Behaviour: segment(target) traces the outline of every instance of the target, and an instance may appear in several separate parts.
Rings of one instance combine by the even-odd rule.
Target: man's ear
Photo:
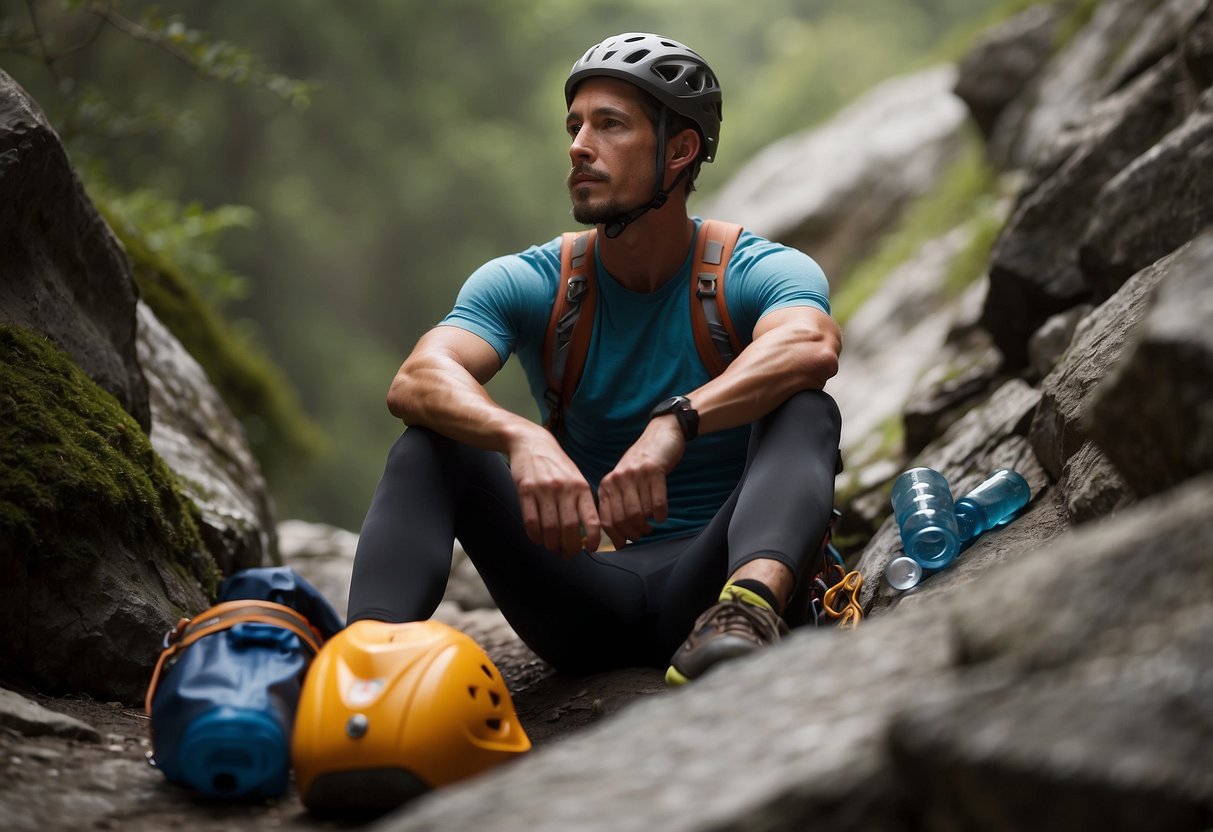
[[[698,158],[701,145],[700,136],[696,130],[689,128],[682,131],[667,142],[667,163],[672,171],[679,172],[685,167],[693,163]]]

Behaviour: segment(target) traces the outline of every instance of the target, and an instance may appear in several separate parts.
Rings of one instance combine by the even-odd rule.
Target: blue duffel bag
[[[150,718],[154,763],[169,780],[214,797],[254,800],[281,796],[289,783],[290,739],[302,684],[310,662],[325,641],[344,627],[341,617],[316,589],[289,567],[252,568],[234,574],[222,583],[216,605],[192,619],[182,619],[165,637],[164,646],[147,692],[146,708]]]

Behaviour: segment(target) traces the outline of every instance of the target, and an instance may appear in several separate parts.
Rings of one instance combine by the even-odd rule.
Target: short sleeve
[[[459,292],[452,310],[439,322],[440,326],[454,326],[480,336],[494,348],[503,364],[512,353],[531,345],[543,336],[559,276],[559,248],[553,253],[550,244],[532,248],[520,254],[500,257],[486,263],[471,274]]]
[[[797,250],[744,232],[735,249],[729,268],[726,297],[735,324],[749,334],[760,318],[775,310],[799,306],[809,306],[830,314],[828,281],[822,269],[811,257]]]

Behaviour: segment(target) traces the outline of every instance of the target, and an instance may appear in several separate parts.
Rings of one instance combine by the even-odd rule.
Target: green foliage
[[[40,559],[87,559],[95,555],[100,533],[111,528],[133,550],[161,549],[212,595],[219,577],[213,561],[204,552],[197,526],[197,507],[180,493],[170,471],[155,453],[143,432],[112,396],[99,389],[66,354],[35,332],[0,324],[0,552],[35,562]]]
[[[175,102],[169,104],[135,93],[116,106],[109,91],[75,69],[79,56],[96,49],[110,32],[149,46],[205,80],[265,89],[300,111],[308,106],[314,86],[270,70],[249,49],[189,27],[180,14],[164,15],[158,6],[114,0],[27,0],[22,17],[7,15],[0,8],[0,54],[7,53],[41,66],[53,79],[58,109],[56,123],[60,132],[69,143],[91,144],[98,139],[119,140],[167,130],[186,136],[197,135],[197,122]]]
[[[216,236],[224,229],[249,222],[251,214],[231,205],[210,213],[195,205],[184,208],[144,191],[108,199],[108,189],[101,185],[93,193],[96,205],[127,250],[141,296],[204,370],[234,414],[242,421],[251,447],[271,481],[290,478],[326,449],[321,430],[303,415],[295,394],[279,368],[253,343],[250,336],[225,322],[195,287],[195,279],[216,293],[229,296],[241,286],[241,279],[229,272],[213,251]]]
[[[247,206],[225,205],[208,211],[196,201],[183,205],[145,188],[122,194],[95,173],[85,177],[90,194],[103,209],[112,227],[121,228],[126,238],[139,238],[136,247],[142,246],[161,263],[170,263],[200,291],[208,305],[220,309],[229,302],[247,296],[247,280],[230,269],[217,250],[221,233],[234,228],[252,229],[256,224],[257,214]]]
[[[910,258],[924,244],[963,224],[977,222],[979,230],[974,234],[974,242],[955,260],[946,282],[950,292],[958,292],[984,272],[984,260],[1002,223],[996,212],[997,179],[986,162],[981,141],[973,132],[968,132],[964,150],[931,192],[923,196],[907,209],[896,228],[881,240],[875,252],[840,281],[840,288],[832,299],[832,314],[842,325],[881,287],[892,270]]]

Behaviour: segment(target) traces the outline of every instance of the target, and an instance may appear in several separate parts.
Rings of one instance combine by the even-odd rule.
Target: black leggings
[[[617,552],[581,553],[567,560],[527,538],[516,489],[505,459],[420,428],[409,428],[394,445],[361,531],[350,590],[349,620],[410,621],[428,619],[442,599],[450,571],[453,541],[458,538],[510,625],[536,653],[562,672],[579,674],[635,665],[663,666],[688,634],[696,616],[713,603],[729,575],[749,560],[766,557],[786,564],[801,579],[812,573],[831,512],[841,418],[834,400],[822,391],[800,392],[753,426],[746,465],[739,484],[711,522],[697,534],[677,539],[634,543]]]

